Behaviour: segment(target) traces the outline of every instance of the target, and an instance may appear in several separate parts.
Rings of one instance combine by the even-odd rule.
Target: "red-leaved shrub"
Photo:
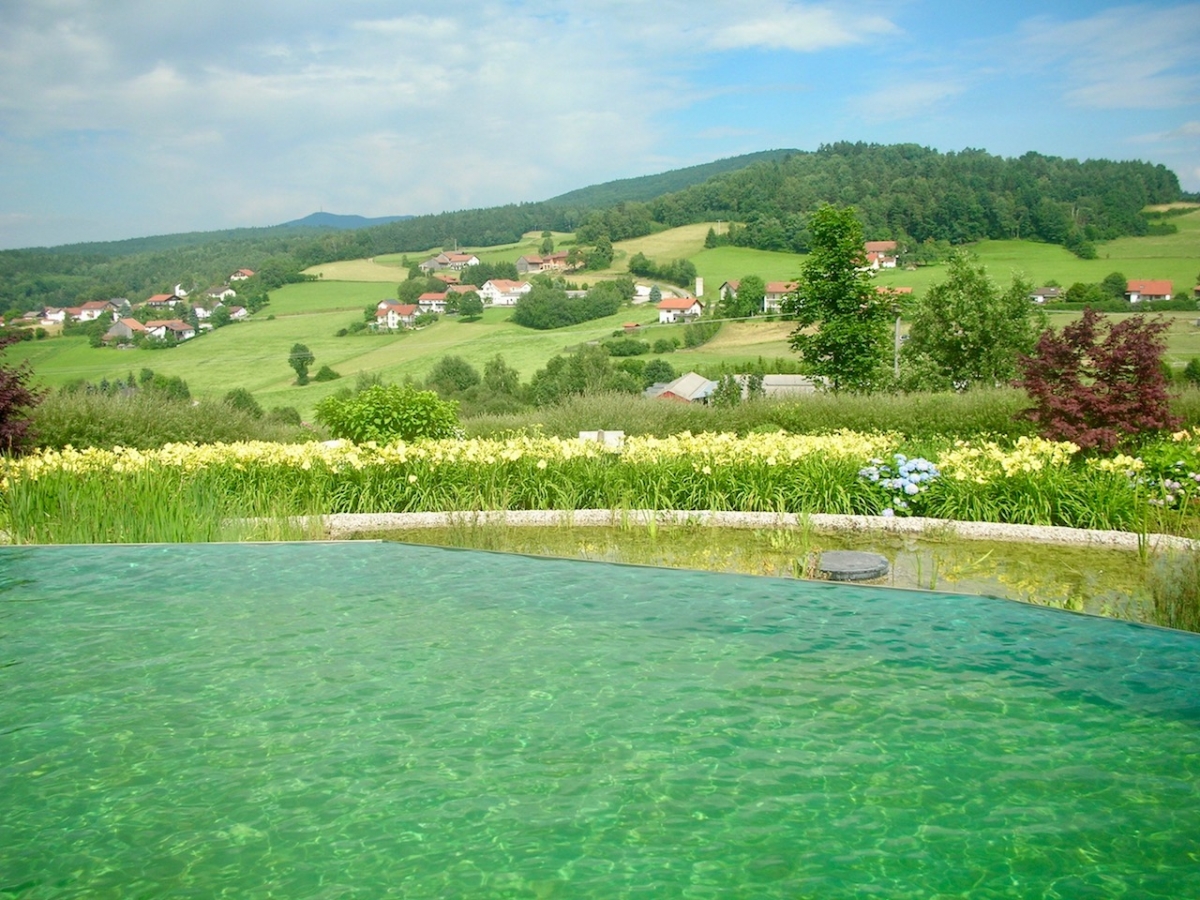
[[[1168,324],[1160,320],[1151,321],[1137,315],[1114,324],[1089,307],[1077,322],[1064,326],[1060,334],[1048,329],[1040,337],[1032,355],[1020,357],[1022,376],[1018,383],[1037,405],[1023,413],[1037,424],[1044,438],[1072,441],[1085,450],[1111,451],[1123,441],[1144,433],[1177,427],[1179,420],[1170,414],[1166,378],[1161,363]]]
[[[29,412],[42,398],[44,392],[28,387],[32,372],[25,363],[16,366],[0,365],[0,451],[14,455],[25,450],[32,436],[30,432]],[[5,347],[20,340],[20,335],[16,333],[0,336],[0,352]]]

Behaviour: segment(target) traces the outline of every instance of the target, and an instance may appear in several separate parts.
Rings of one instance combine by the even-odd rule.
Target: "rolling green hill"
[[[83,338],[58,338],[20,343],[9,349],[7,360],[29,359],[39,383],[55,386],[76,380],[119,379],[144,367],[186,379],[194,395],[219,397],[235,386],[250,389],[264,406],[291,405],[309,416],[316,402],[346,382],[293,386],[287,355],[293,343],[306,343],[316,356],[316,366],[329,365],[348,378],[360,371],[378,372],[389,380],[421,379],[444,354],[460,355],[479,368],[499,353],[527,379],[551,357],[587,341],[601,339],[629,320],[643,324],[643,339],[679,333],[678,326],[658,326],[656,311],[645,305],[624,309],[615,316],[560,330],[536,332],[509,323],[510,309],[490,309],[479,323],[464,323],[446,317],[427,329],[395,335],[335,336],[338,330],[362,319],[364,307],[393,294],[396,283],[406,276],[397,258],[332,265],[320,281],[287,285],[271,293],[271,303],[255,317],[164,351],[92,349]],[[1176,219],[1180,230],[1170,235],[1120,239],[1100,245],[1097,260],[1081,260],[1060,246],[1026,241],[985,241],[971,247],[998,282],[1006,283],[1015,271],[1035,282],[1097,282],[1114,270],[1133,278],[1171,278],[1178,291],[1190,291],[1200,267],[1200,208]],[[721,282],[754,273],[768,280],[791,280],[798,274],[804,255],[739,247],[703,248],[705,222],[619,243],[616,248],[622,260],[639,251],[657,257],[685,256],[695,262],[711,303]],[[727,326],[711,345],[666,356],[676,369],[791,355],[786,342],[791,324],[763,320]],[[1168,358],[1177,366],[1200,353],[1199,313],[1169,313]],[[944,276],[942,265],[911,271],[889,271],[878,276],[881,284],[912,287],[917,295]],[[533,235],[507,249],[510,260],[527,251]],[[1071,314],[1053,314],[1052,319],[1059,325]],[[378,280],[361,275],[378,272]],[[611,274],[624,273],[619,263]]]

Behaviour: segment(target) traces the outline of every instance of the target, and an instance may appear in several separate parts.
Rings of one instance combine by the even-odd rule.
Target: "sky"
[[[0,249],[278,224],[318,211],[371,216],[418,214],[540,200],[582,187],[779,147],[812,150],[837,140],[919,144],[943,151],[977,148],[1009,157],[1032,151],[1063,157],[1148,160],[1175,170],[1185,190],[1200,191],[1200,2],[1107,3],[1102,0],[892,0],[876,4],[779,0],[605,0],[427,3],[398,0],[214,0],[180,3],[157,0],[4,0],[0,5]]]

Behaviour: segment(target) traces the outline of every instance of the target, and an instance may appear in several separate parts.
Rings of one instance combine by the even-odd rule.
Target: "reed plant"
[[[1152,600],[1154,622],[1162,626],[1200,633],[1200,548],[1189,551],[1166,554],[1157,561],[1150,573],[1150,589]]]

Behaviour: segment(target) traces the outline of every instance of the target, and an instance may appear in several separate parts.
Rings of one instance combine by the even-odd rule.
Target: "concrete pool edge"
[[[830,514],[802,514],[755,512],[590,509],[586,510],[543,510],[336,514],[318,517],[329,539],[341,539],[364,533],[409,529],[486,526],[527,527],[598,527],[695,525],[734,528],[808,527],[817,532],[885,533],[920,537],[943,536],[961,539],[1050,544],[1134,551],[1144,549],[1155,551],[1200,549],[1200,541],[1177,536],[1153,533],[1146,534],[1088,529],[959,521],[918,517],[907,518]]]

